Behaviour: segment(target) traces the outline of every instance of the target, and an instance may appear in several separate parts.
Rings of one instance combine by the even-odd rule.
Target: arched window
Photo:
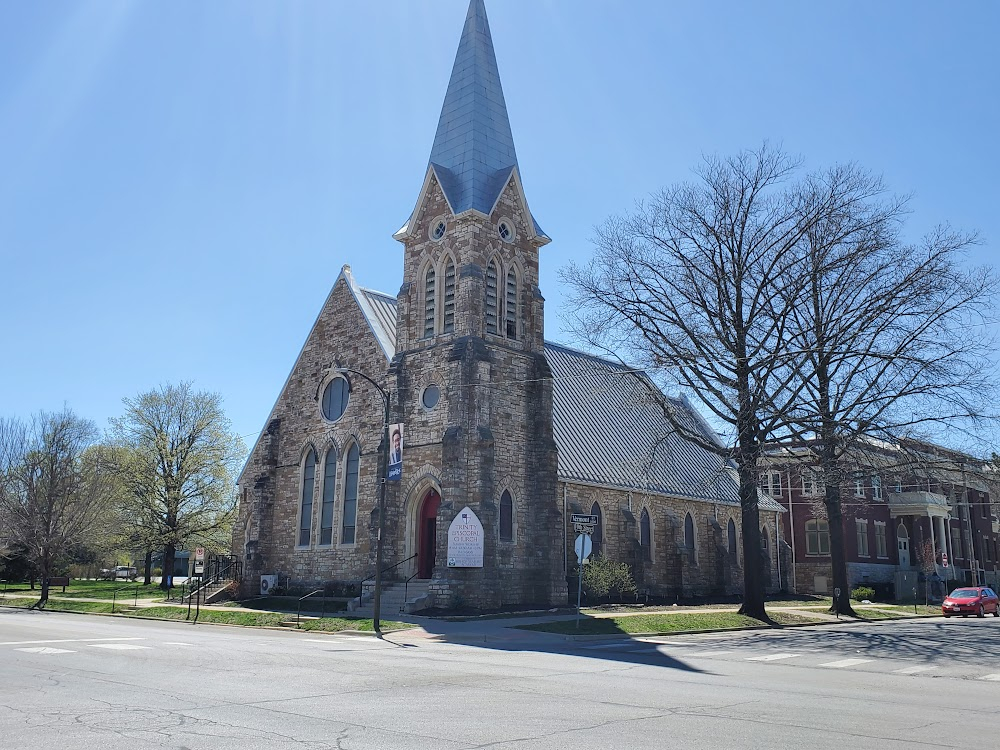
[[[690,513],[686,515],[684,523],[684,548],[693,556],[696,547],[694,523]]]
[[[602,553],[603,531],[603,517],[600,506],[596,501],[591,508],[590,514],[596,516],[598,520],[593,531],[591,536],[592,546],[592,557],[597,557]]]
[[[425,279],[424,300],[424,338],[433,337],[435,333],[435,323],[436,301],[435,295],[436,287],[436,281],[434,267],[427,268]]]
[[[323,415],[328,421],[336,422],[342,417],[348,405],[350,396],[350,387],[348,381],[342,377],[336,377],[327,384],[323,392],[321,406]]]
[[[640,545],[642,553],[642,559],[645,561],[651,561],[652,557],[651,550],[651,536],[650,517],[647,509],[643,508],[640,517]]]
[[[298,542],[298,546],[309,546],[311,539],[311,526],[313,503],[313,496],[315,477],[316,457],[314,452],[311,448],[306,456],[303,468],[303,477],[301,495],[300,518]]]
[[[506,300],[505,309],[506,331],[506,337],[512,339],[517,339],[517,281],[516,274],[513,268],[508,271],[506,278]]]
[[[320,545],[329,545],[333,543],[333,515],[335,498],[337,458],[335,449],[330,449],[327,453],[324,465],[324,472],[322,494]]]
[[[806,555],[828,555],[830,552],[829,528],[828,521],[824,519],[814,519],[806,522],[805,526],[806,536]]]
[[[444,321],[443,332],[448,333],[453,332],[455,328],[455,307],[456,277],[455,264],[449,259],[445,269],[444,298]]]
[[[513,500],[510,492],[505,490],[502,494],[500,501],[499,536],[501,542],[509,542],[513,541]]]
[[[763,552],[767,553],[769,546],[769,532],[766,526],[763,526],[760,531],[760,540],[761,548]]]
[[[341,543],[346,544],[355,544],[359,473],[359,462],[360,452],[357,444],[355,442],[348,451],[345,466],[345,482],[343,510],[342,533]]]
[[[734,521],[730,519],[727,526],[728,548],[729,555],[736,555],[737,551],[737,540],[736,529]]]
[[[498,292],[498,274],[496,262],[492,261],[487,265],[485,280],[485,325],[487,333],[498,334],[499,307]]]

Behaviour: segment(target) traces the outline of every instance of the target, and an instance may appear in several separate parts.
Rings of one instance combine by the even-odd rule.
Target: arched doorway
[[[907,530],[901,521],[897,528],[897,546],[899,566],[905,568],[910,567],[909,540]]]
[[[431,579],[435,563],[436,547],[437,515],[441,500],[440,496],[433,488],[425,496],[421,504],[417,522],[417,577],[421,579]]]

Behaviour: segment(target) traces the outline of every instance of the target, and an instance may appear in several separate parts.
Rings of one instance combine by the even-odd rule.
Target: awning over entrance
[[[947,518],[952,510],[945,495],[924,491],[913,491],[900,493],[888,493],[888,501],[891,517],[895,518],[903,516],[922,516]]]

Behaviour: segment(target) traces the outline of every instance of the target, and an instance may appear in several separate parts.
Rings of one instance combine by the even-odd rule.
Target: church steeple
[[[471,1],[429,159],[456,215],[472,208],[488,215],[517,163],[517,159],[488,20],[483,0]]]
[[[430,155],[427,178],[436,178],[453,214],[457,216],[471,210],[490,216],[502,192],[514,176],[520,190],[520,177],[516,153],[484,0],[471,0]],[[415,229],[414,219],[423,199],[423,193],[411,219],[394,237],[401,240]],[[529,223],[537,244],[546,244],[549,239],[531,216]]]

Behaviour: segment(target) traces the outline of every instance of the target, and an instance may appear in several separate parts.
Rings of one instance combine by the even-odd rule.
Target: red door
[[[426,496],[422,504],[418,520],[417,570],[419,579],[431,579],[435,563],[436,545],[436,527],[437,515],[440,504],[440,495],[432,489]]]

